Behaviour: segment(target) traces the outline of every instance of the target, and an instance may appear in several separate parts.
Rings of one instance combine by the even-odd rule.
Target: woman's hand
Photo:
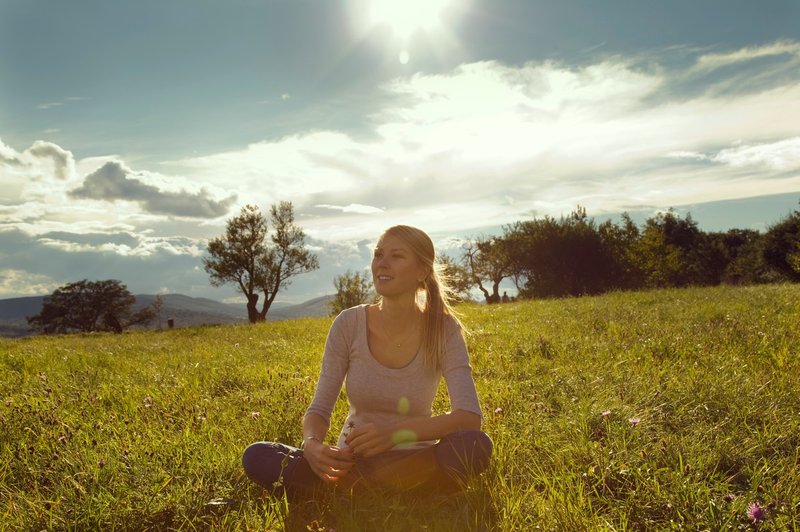
[[[354,464],[354,458],[352,450],[329,446],[315,440],[307,440],[304,449],[303,456],[307,461],[314,473],[320,477],[323,481],[331,483],[335,482],[346,475]]]
[[[356,456],[370,457],[389,450],[398,442],[394,441],[394,431],[393,427],[379,427],[371,423],[369,423],[352,430],[346,439],[346,443]]]

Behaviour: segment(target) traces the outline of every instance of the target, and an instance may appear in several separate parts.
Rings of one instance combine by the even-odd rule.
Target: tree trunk
[[[259,294],[247,294],[248,300],[247,306],[248,316],[250,323],[256,323],[264,319],[259,313],[257,309],[257,303],[259,298]]]

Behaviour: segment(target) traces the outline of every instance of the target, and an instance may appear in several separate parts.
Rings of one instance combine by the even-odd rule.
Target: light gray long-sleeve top
[[[463,410],[482,415],[471,371],[467,349],[458,324],[452,320],[446,321],[446,347],[440,371],[434,372],[425,366],[422,347],[411,362],[403,368],[389,368],[378,362],[372,355],[368,346],[367,305],[362,305],[345,310],[339,314],[332,325],[327,337],[320,376],[314,398],[307,411],[320,415],[329,423],[334,406],[344,381],[349,402],[349,412],[338,438],[338,447],[346,447],[345,438],[349,429],[368,423],[383,425],[396,423],[407,417],[432,416],[431,407],[441,379],[444,375],[452,411]],[[429,445],[434,442],[418,442],[418,445]]]

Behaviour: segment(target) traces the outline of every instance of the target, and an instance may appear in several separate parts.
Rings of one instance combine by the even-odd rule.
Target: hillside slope
[[[204,325],[244,323],[248,320],[244,304],[228,304],[206,298],[198,298],[177,294],[162,295],[163,307],[159,317],[150,324],[148,328],[167,328],[170,319],[176,327],[184,327]],[[45,296],[35,296],[0,300],[0,336],[9,337],[19,337],[31,334],[29,330],[26,318],[39,313]],[[273,321],[306,317],[319,317],[328,315],[328,302],[333,296],[323,296],[295,305],[290,305],[283,303],[274,303],[266,319]],[[155,299],[156,295],[140,294],[136,296],[135,310],[151,305]]]

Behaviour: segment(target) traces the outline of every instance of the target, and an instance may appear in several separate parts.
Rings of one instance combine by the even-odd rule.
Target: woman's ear
[[[424,285],[430,275],[432,271],[431,269],[427,267],[423,267],[420,272],[420,276],[418,277],[418,281],[419,283]]]

